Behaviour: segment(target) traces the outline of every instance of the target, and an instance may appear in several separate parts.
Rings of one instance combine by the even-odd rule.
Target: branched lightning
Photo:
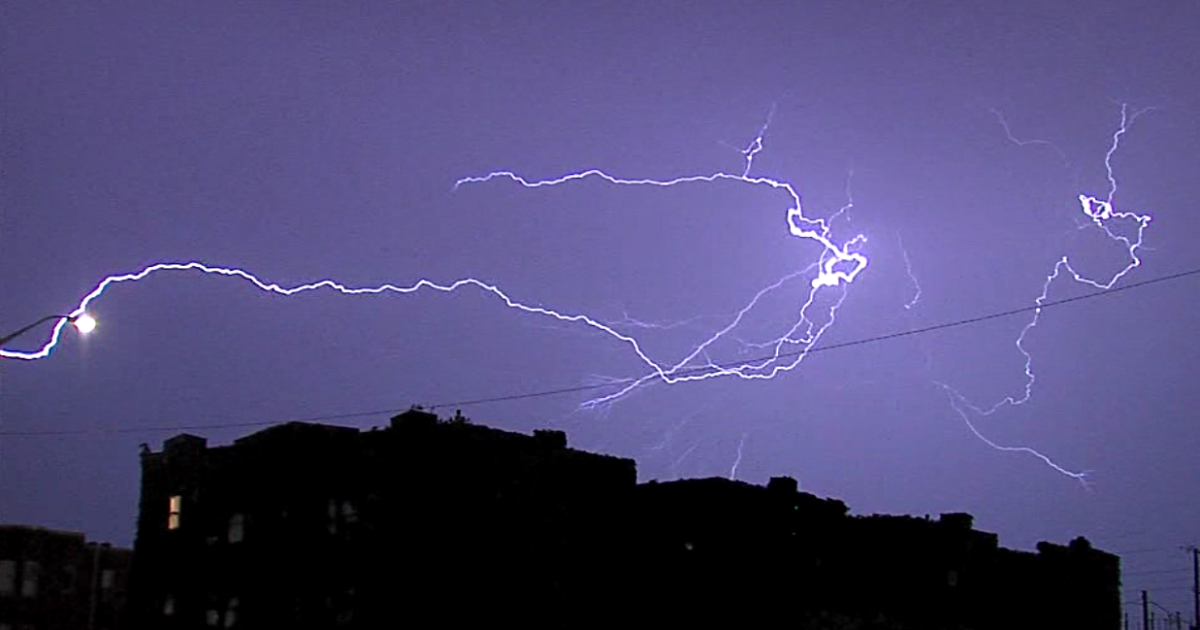
[[[1030,447],[1020,446],[1008,446],[999,444],[982,434],[971,421],[967,411],[962,405],[969,405],[963,397],[947,385],[938,383],[947,393],[951,406],[975,436],[989,446],[999,451],[1008,452],[1024,453],[1035,457],[1057,472],[1077,480],[1086,488],[1090,488],[1087,478],[1090,471],[1071,471],[1061,466],[1044,454]]]
[[[611,327],[618,329],[626,328],[631,329],[657,330],[661,331],[692,327],[704,320],[717,318],[717,316],[711,315],[700,315],[676,321],[663,323],[649,322],[634,318],[627,312],[623,312],[622,318],[616,320],[612,320],[605,322]]]
[[[1062,161],[1065,167],[1072,172],[1075,170],[1066,153],[1054,143],[1043,139],[1022,139],[1018,138],[1013,134],[1009,125],[1006,119],[1001,111],[995,108],[990,108],[990,112],[994,115],[998,123],[1004,131],[1007,139],[1014,144],[1021,147],[1030,146],[1044,146],[1048,147],[1055,152]]]
[[[608,323],[585,314],[566,312],[518,301],[493,284],[476,278],[464,278],[445,284],[423,279],[407,285],[351,286],[330,278],[292,286],[269,282],[242,268],[215,265],[199,261],[155,263],[131,273],[108,276],[80,300],[70,315],[81,315],[114,285],[136,282],[161,272],[195,272],[239,279],[264,292],[285,296],[322,289],[346,295],[410,294],[423,289],[450,293],[470,286],[499,299],[510,308],[599,331],[628,346],[647,369],[641,377],[610,379],[617,391],[585,403],[583,408],[594,408],[611,403],[649,382],[679,383],[723,376],[736,376],[749,379],[771,378],[798,365],[806,353],[782,356],[786,347],[800,345],[806,352],[833,323],[835,312],[845,296],[845,286],[853,282],[868,264],[867,257],[855,250],[866,240],[861,234],[841,244],[832,237],[830,222],[849,208],[849,203],[829,219],[809,218],[803,213],[799,192],[788,182],[750,174],[755,156],[763,149],[763,139],[770,123],[770,117],[750,144],[741,152],[744,162],[741,174],[721,172],[663,180],[618,178],[596,169],[569,174],[556,179],[530,181],[510,171],[498,171],[482,177],[462,178],[454,187],[505,178],[528,188],[555,186],[591,177],[599,178],[615,185],[667,187],[728,181],[783,191],[791,201],[786,214],[789,235],[820,245],[818,259],[806,268],[788,274],[759,291],[726,324],[677,362],[659,362],[648,356],[635,336],[619,329],[651,326],[628,317],[617,323]],[[800,305],[794,324],[781,336],[760,345],[773,347],[775,356],[724,368],[708,357],[709,348],[736,328],[766,294],[812,271],[807,299]],[[34,351],[0,350],[0,357],[30,360],[47,358],[59,344],[67,320],[60,320],[54,327],[47,341]],[[814,306],[820,294],[829,289],[838,295],[831,306],[819,309]],[[824,316],[815,320],[809,310],[823,310]]]
[[[744,164],[742,175],[746,178],[753,168],[753,162],[756,155],[764,149],[763,140],[772,122],[777,109],[777,104],[773,104],[769,110],[763,125],[760,128],[756,138],[744,147],[734,147],[733,145],[723,142],[722,144],[738,152],[743,156]]]
[[[678,467],[697,447],[700,441],[698,438],[691,441],[691,445],[680,455],[676,457],[676,448],[677,436],[685,426],[689,424],[699,413],[695,412],[686,417],[664,433],[663,438],[657,445],[651,447],[647,450],[658,452],[665,452],[668,459],[667,465],[670,473],[670,478],[675,479],[679,478]]]
[[[503,180],[530,189],[560,186],[587,179],[598,179],[612,185],[660,189],[727,182],[784,192],[787,200],[785,215],[788,236],[817,245],[820,251],[808,265],[788,273],[754,293],[746,303],[680,357],[666,361],[651,358],[633,333],[644,329],[662,330],[692,326],[700,316],[668,324],[653,324],[625,316],[616,322],[517,300],[492,283],[472,277],[441,283],[422,278],[412,283],[353,286],[329,278],[288,287],[262,279],[243,268],[220,266],[198,261],[154,263],[135,272],[106,276],[69,311],[71,317],[81,316],[113,286],[137,282],[162,272],[187,272],[238,279],[263,292],[284,296],[313,291],[329,291],[344,295],[411,294],[422,290],[452,293],[469,287],[499,300],[509,308],[602,333],[627,347],[644,367],[635,377],[594,377],[610,391],[583,403],[579,409],[602,410],[650,383],[677,384],[729,376],[745,379],[771,379],[798,366],[833,324],[850,286],[868,265],[868,259],[860,250],[867,240],[860,234],[843,241],[834,237],[833,222],[853,209],[849,174],[846,185],[847,203],[826,219],[806,216],[798,190],[788,181],[753,174],[755,157],[764,150],[764,140],[774,114],[774,107],[755,138],[741,150],[742,171],[680,176],[670,179],[623,178],[599,169],[588,169],[549,179],[530,179],[507,169],[456,181],[453,188]],[[1054,264],[1034,302],[1038,307],[1015,341],[1024,360],[1026,380],[1023,391],[984,408],[973,403],[948,384],[937,382],[958,414],[974,435],[994,449],[1033,455],[1058,472],[1087,484],[1086,473],[1070,471],[1031,447],[1001,445],[981,434],[970,416],[990,416],[1005,406],[1020,406],[1031,398],[1034,382],[1033,359],[1026,347],[1027,336],[1037,325],[1053,283],[1061,274],[1097,289],[1108,290],[1142,263],[1138,255],[1151,216],[1113,210],[1117,184],[1112,161],[1124,135],[1143,110],[1131,113],[1122,104],[1120,121],[1104,159],[1110,189],[1104,199],[1081,194],[1077,196],[1085,219],[1082,227],[1094,226],[1126,250],[1130,262],[1110,277],[1101,280],[1080,273],[1066,254]],[[739,328],[768,295],[799,279],[808,279],[807,296],[798,303],[783,333],[763,341],[742,341]],[[59,344],[69,320],[60,319],[42,346],[26,351],[0,349],[0,357],[27,360],[48,358]],[[765,356],[739,362],[719,363],[709,353],[721,340],[735,340],[744,348],[769,349]],[[1021,146],[1044,145],[1054,149],[1070,169],[1065,153],[1048,141],[1016,139],[1000,112],[992,110],[1009,140]],[[914,309],[922,293],[903,242],[898,242],[915,293],[904,309]],[[735,480],[748,433],[742,433],[729,477]],[[1119,223],[1136,225],[1136,236],[1129,236],[1113,226]],[[673,470],[697,448],[695,443],[671,464]]]
[[[1118,186],[1112,161],[1123,137],[1137,118],[1152,108],[1146,108],[1130,113],[1127,104],[1121,104],[1119,125],[1113,133],[1104,161],[1109,189],[1104,200],[1084,194],[1077,196],[1082,212],[1088,218],[1082,227],[1093,226],[1099,229],[1112,241],[1122,245],[1128,255],[1128,262],[1122,269],[1104,280],[1086,276],[1078,271],[1067,255],[1063,255],[1054,265],[1042,284],[1042,290],[1035,300],[1036,308],[1030,321],[1022,328],[1015,345],[1024,359],[1025,386],[1019,396],[1007,396],[988,407],[981,407],[971,402],[954,388],[942,382],[936,382],[947,394],[953,408],[977,437],[997,450],[1028,453],[1040,459],[1055,470],[1078,480],[1086,485],[1086,472],[1072,472],[1062,467],[1040,452],[1027,447],[1002,446],[983,436],[969,419],[968,412],[983,417],[992,415],[1003,407],[1023,405],[1031,399],[1036,378],[1033,369],[1033,357],[1025,345],[1028,334],[1039,324],[1043,304],[1047,301],[1051,287],[1056,279],[1065,272],[1075,281],[1105,291],[1111,289],[1126,275],[1142,263],[1137,252],[1144,244],[1144,233],[1151,221],[1151,216],[1128,211],[1119,213],[1112,208]],[[1009,140],[1021,146],[1044,145],[1052,147],[1069,166],[1064,153],[1050,142],[1042,140],[1019,140],[1014,137],[1002,115],[993,109]],[[1119,221],[1131,222],[1136,225],[1136,238],[1114,233],[1112,224]]]
[[[639,358],[652,369],[613,392],[584,402],[584,408],[594,408],[610,404],[642,386],[655,381],[673,384],[725,376],[734,376],[746,379],[768,379],[795,368],[807,355],[807,349],[812,347],[835,321],[835,312],[845,298],[845,289],[867,266],[868,258],[855,250],[867,240],[860,234],[843,243],[836,242],[831,234],[831,220],[848,210],[849,203],[830,219],[809,218],[804,213],[799,193],[790,183],[768,177],[751,175],[754,157],[762,150],[764,137],[770,122],[770,116],[757,135],[742,152],[743,168],[741,174],[721,172],[705,175],[688,175],[666,180],[616,177],[598,169],[585,170],[550,179],[530,180],[512,171],[496,171],[483,176],[463,178],[456,182],[455,189],[468,184],[481,184],[497,180],[506,180],[530,189],[558,186],[589,178],[597,178],[614,185],[667,188],[683,185],[729,181],[785,192],[791,201],[785,213],[790,236],[820,244],[821,250],[816,261],[807,268],[790,273],[757,292],[727,324],[673,363],[658,363],[636,348]],[[708,348],[731,334],[765,296],[791,280],[814,271],[807,298],[798,309],[795,322],[786,333],[755,347],[773,347],[773,357],[722,367],[707,357]],[[824,289],[832,289],[838,294],[835,302],[819,320],[811,318],[809,312]],[[800,345],[805,351],[784,358],[785,347]]]
[[[425,289],[449,293],[470,286],[497,297],[509,307],[528,313],[551,317],[561,322],[583,324],[603,332],[629,345],[640,356],[645,356],[635,338],[621,333],[609,326],[586,315],[560,312],[540,306],[532,306],[515,300],[495,285],[473,278],[460,279],[448,284],[441,284],[425,279],[404,286],[391,284],[363,287],[354,287],[329,279],[287,287],[265,281],[244,269],[218,266],[193,261],[180,263],[160,263],[151,265],[133,273],[109,276],[103,280],[79,302],[69,314],[73,316],[85,313],[89,306],[114,285],[142,280],[153,274],[171,271],[191,271],[240,279],[265,292],[286,296],[317,290],[331,290],[344,295],[410,294]],[[0,357],[33,360],[49,357],[59,342],[67,320],[60,320],[53,329],[49,339],[41,348],[33,351],[20,351],[0,350]]]
[[[649,448],[652,451],[661,451],[665,449],[670,451],[674,435],[682,429],[687,424],[691,421],[692,417],[687,417],[680,421],[670,429],[665,432],[661,441],[656,445]]]

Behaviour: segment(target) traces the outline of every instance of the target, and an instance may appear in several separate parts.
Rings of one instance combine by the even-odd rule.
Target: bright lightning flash
[[[796,367],[834,321],[834,313],[845,297],[845,285],[852,283],[868,264],[868,258],[855,250],[867,240],[861,234],[845,242],[837,242],[831,233],[830,219],[810,218],[803,212],[799,192],[788,182],[750,174],[755,156],[762,150],[764,137],[770,122],[769,118],[755,139],[741,152],[744,162],[741,174],[721,172],[662,180],[618,178],[599,170],[587,170],[553,179],[532,181],[508,171],[493,172],[485,176],[460,179],[453,187],[505,178],[528,188],[555,186],[591,177],[624,186],[670,187],[728,181],[781,191],[790,202],[785,215],[789,235],[818,245],[820,252],[810,266],[793,272],[757,292],[722,328],[680,359],[663,363],[648,356],[635,336],[619,331],[620,324],[610,324],[584,314],[563,312],[518,301],[493,284],[474,278],[464,278],[445,285],[424,279],[408,285],[387,284],[356,288],[330,279],[287,287],[261,279],[245,269],[213,265],[197,261],[155,263],[133,273],[108,276],[83,298],[72,313],[81,329],[95,322],[83,319],[85,310],[114,285],[140,281],[155,273],[183,271],[237,278],[262,291],[287,296],[309,291],[330,290],[347,296],[391,293],[408,294],[424,289],[450,293],[469,286],[500,299],[506,306],[528,313],[554,318],[557,322],[588,326],[626,345],[647,368],[641,377],[613,379],[610,383],[617,391],[582,404],[584,409],[604,406],[651,382],[679,383],[723,376],[735,376],[748,379],[770,378]],[[709,346],[733,332],[764,296],[792,280],[812,274],[807,300],[799,306],[792,326],[770,342],[756,345],[773,347],[775,356],[731,366],[719,366],[708,357]],[[59,343],[65,321],[59,321],[46,342],[38,349],[27,351],[0,350],[0,357],[33,360],[49,357]],[[808,313],[823,291],[834,291],[838,297],[819,321]],[[801,346],[801,353],[784,353],[790,346]]]
[[[511,171],[496,171],[483,176],[461,178],[453,187],[505,180],[530,189],[564,185],[593,177],[613,185],[662,189],[726,181],[783,192],[787,203],[785,218],[789,236],[817,245],[820,251],[808,266],[789,273],[755,293],[727,322],[682,357],[668,362],[652,359],[643,349],[637,338],[617,328],[663,328],[628,318],[611,324],[581,313],[570,313],[518,301],[495,285],[476,278],[463,278],[447,284],[421,279],[409,285],[385,284],[357,288],[329,279],[287,287],[261,279],[246,270],[194,261],[154,263],[135,272],[108,276],[82,298],[68,319],[59,320],[42,347],[28,351],[0,350],[0,357],[27,360],[43,359],[51,355],[60,342],[63,328],[71,320],[83,334],[96,326],[85,310],[115,285],[133,283],[162,272],[191,272],[240,279],[261,291],[286,296],[323,289],[345,295],[409,294],[423,289],[449,293],[470,287],[499,299],[509,308],[554,319],[560,323],[585,326],[600,332],[627,346],[647,368],[640,377],[607,379],[614,392],[584,402],[581,409],[603,409],[637,389],[653,382],[672,384],[729,376],[745,379],[769,379],[797,367],[832,324],[848,287],[868,265],[868,258],[857,250],[867,241],[861,234],[840,242],[832,234],[832,221],[852,208],[852,200],[827,219],[806,216],[797,189],[787,181],[751,174],[756,156],[764,149],[764,138],[771,121],[770,116],[757,135],[741,152],[743,161],[741,173],[718,172],[664,180],[616,177],[596,168],[549,179],[528,179]],[[1150,216],[1113,210],[1117,186],[1111,161],[1129,127],[1146,109],[1132,113],[1122,104],[1120,122],[1105,158],[1110,191],[1105,199],[1079,195],[1085,227],[1094,226],[1127,251],[1130,263],[1106,280],[1093,279],[1078,272],[1066,255],[1059,259],[1046,279],[1035,304],[1046,302],[1052,282],[1065,272],[1077,282],[1107,291],[1141,263],[1138,253]],[[807,298],[797,306],[793,322],[783,333],[766,342],[742,343],[743,347],[772,348],[771,356],[733,364],[719,364],[710,359],[709,348],[726,337],[739,342],[736,330],[766,295],[797,279],[810,277]],[[1032,357],[1024,345],[1028,333],[1037,325],[1042,311],[1038,308],[1015,342],[1018,350],[1025,358],[1026,384],[1022,396],[1010,396],[986,408],[976,406],[951,386],[939,382],[956,411],[977,437],[996,450],[1022,452],[1035,456],[1060,473],[1084,482],[1086,473],[1069,471],[1034,449],[999,445],[978,431],[968,415],[989,416],[1006,405],[1018,406],[1029,400],[1035,378],[1032,369]],[[999,112],[994,112],[1009,140],[1019,145],[1050,145],[1065,159],[1064,154],[1047,141],[1018,141]],[[921,294],[905,250],[905,264],[916,293],[905,308],[913,309]],[[1113,231],[1116,222],[1133,222],[1137,227],[1135,239]],[[819,308],[814,306],[825,291],[835,292],[831,305]],[[743,434],[730,476],[735,478],[745,439]],[[678,459],[687,458],[695,445]],[[821,317],[809,312],[823,310]]]
[[[85,314],[82,314],[74,319],[74,323],[78,331],[83,334],[87,334],[93,331],[96,327],[97,323],[95,319],[89,315]]]
[[[770,379],[799,365],[823,334],[835,322],[835,312],[845,298],[845,290],[868,265],[867,257],[855,250],[867,240],[864,235],[858,235],[844,242],[837,242],[831,234],[831,223],[836,217],[849,209],[849,203],[828,219],[807,217],[804,213],[800,195],[791,183],[773,178],[751,175],[754,157],[763,149],[763,141],[770,122],[770,117],[756,136],[741,153],[744,161],[741,174],[722,172],[663,180],[617,177],[598,169],[585,170],[550,179],[531,180],[511,171],[496,171],[480,177],[467,177],[456,182],[455,189],[467,184],[479,184],[497,180],[507,180],[529,189],[558,186],[589,178],[596,178],[617,186],[668,188],[687,185],[729,181],[784,192],[789,202],[785,217],[790,236],[820,245],[820,253],[809,267],[792,272],[760,290],[726,324],[680,359],[669,363],[656,361],[637,349],[638,357],[651,369],[640,377],[630,379],[616,391],[585,402],[583,408],[595,408],[611,403],[644,385],[658,381],[673,384],[725,376],[734,376],[745,379]],[[733,332],[766,295],[794,279],[814,272],[807,298],[797,309],[794,322],[786,332],[767,342],[752,345],[772,348],[773,356],[730,365],[719,365],[708,358],[708,349],[724,337],[733,337]],[[836,290],[837,297],[824,318],[814,319],[808,312],[825,289]],[[792,346],[801,346],[800,352],[784,352]]]

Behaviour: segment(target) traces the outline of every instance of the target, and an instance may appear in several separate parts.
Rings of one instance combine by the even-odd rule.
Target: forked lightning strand
[[[739,441],[736,453],[736,457],[731,467],[729,475],[729,480],[737,480],[737,472],[743,458],[743,450],[748,433],[743,433]]]
[[[1144,233],[1151,221],[1151,217],[1133,212],[1119,212],[1112,209],[1117,187],[1112,160],[1120,145],[1121,140],[1135,120],[1149,108],[1130,113],[1126,104],[1121,104],[1119,124],[1111,139],[1104,161],[1109,188],[1105,200],[1082,194],[1077,197],[1086,220],[1082,227],[1096,226],[1113,242],[1121,244],[1127,253],[1128,261],[1123,268],[1105,280],[1096,279],[1080,273],[1065,254],[1057,261],[1043,283],[1041,291],[1034,303],[1040,307],[1048,298],[1052,284],[1064,271],[1077,282],[1102,290],[1109,290],[1126,275],[1142,263],[1137,252],[1144,244]],[[981,407],[971,402],[954,388],[944,383],[936,383],[947,392],[952,406],[975,435],[998,450],[1026,452],[1039,458],[1056,470],[1086,483],[1086,472],[1074,472],[1066,470],[1041,453],[1026,447],[1007,447],[996,444],[982,435],[969,419],[969,412],[981,416],[989,416],[1006,406],[1018,406],[1030,401],[1035,380],[1032,356],[1025,346],[1027,336],[1039,323],[1042,308],[1037,308],[1028,324],[1022,329],[1016,341],[1016,347],[1024,359],[1025,385],[1020,396],[1008,396],[988,407]],[[1013,136],[1004,118],[993,110],[1004,129],[1009,140],[1020,146],[1039,145],[1049,146],[1066,162],[1065,154],[1050,142],[1041,140],[1019,140]],[[1136,237],[1132,238],[1112,231],[1115,222],[1124,222],[1136,225]]]
[[[529,313],[551,317],[562,322],[582,324],[595,328],[629,345],[640,356],[644,357],[636,339],[618,332],[608,325],[585,315],[560,312],[540,306],[532,306],[516,301],[496,286],[474,278],[460,279],[448,284],[441,284],[425,279],[406,286],[387,284],[365,287],[354,287],[329,279],[287,287],[265,281],[243,269],[217,266],[194,261],[177,263],[159,263],[148,266],[137,272],[107,277],[82,299],[70,315],[74,316],[85,313],[88,307],[114,285],[142,280],[153,274],[171,271],[190,271],[213,275],[238,278],[265,292],[286,296],[317,290],[331,290],[344,295],[375,295],[388,293],[407,294],[424,289],[446,292],[451,292],[470,286],[497,297],[509,307]],[[67,320],[60,320],[53,329],[49,339],[41,348],[33,351],[20,351],[0,350],[0,357],[33,360],[48,357],[58,345]]]
[[[410,294],[424,289],[448,293],[470,287],[499,299],[510,308],[599,331],[626,345],[647,368],[639,377],[607,379],[611,392],[583,403],[583,408],[602,409],[640,387],[655,382],[674,384],[727,376],[749,379],[769,379],[797,367],[835,320],[835,314],[845,298],[847,288],[868,265],[868,258],[857,250],[867,240],[862,234],[840,242],[832,235],[832,220],[850,210],[852,201],[828,218],[811,218],[804,213],[800,195],[790,182],[751,174],[755,157],[763,150],[765,135],[771,122],[769,117],[753,141],[740,151],[743,161],[741,172],[683,176],[665,180],[617,177],[595,168],[548,179],[531,180],[511,171],[496,171],[483,176],[460,179],[453,188],[495,180],[512,182],[531,189],[563,185],[593,177],[618,186],[665,188],[724,181],[781,191],[789,202],[785,215],[788,235],[819,246],[819,252],[808,266],[791,272],[756,292],[725,324],[676,361],[657,361],[646,354],[637,338],[618,328],[662,328],[627,317],[620,322],[608,323],[581,313],[566,312],[520,302],[493,284],[474,278],[463,278],[447,284],[424,279],[406,285],[390,284],[356,287],[329,279],[287,287],[266,281],[243,269],[213,265],[197,261],[156,263],[135,272],[106,277],[76,305],[69,315],[82,316],[93,302],[115,285],[136,282],[161,272],[188,272],[237,278],[264,292],[287,296],[320,289],[346,295]],[[1137,254],[1151,217],[1112,209],[1117,186],[1111,160],[1129,126],[1145,109],[1130,115],[1122,105],[1120,123],[1105,158],[1110,187],[1106,200],[1080,194],[1079,201],[1089,222],[1128,250],[1130,262],[1105,282],[1081,275],[1065,255],[1053,266],[1036,301],[1039,306],[1046,301],[1052,282],[1065,271],[1078,282],[1102,289],[1109,289],[1141,262]],[[793,321],[781,334],[763,342],[742,342],[743,346],[773,349],[769,356],[734,364],[717,364],[708,353],[715,343],[726,338],[739,341],[736,330],[767,295],[800,278],[808,279],[807,297],[796,308]],[[1029,400],[1034,380],[1031,356],[1024,347],[1026,335],[1039,323],[1040,307],[1017,339],[1017,348],[1025,358],[1026,387],[1022,396],[1007,398],[988,408],[977,407],[947,384],[939,383],[950,398],[951,404],[976,436],[997,450],[1025,452],[1037,457],[1056,470],[1084,482],[1084,474],[1068,471],[1032,448],[1002,446],[983,436],[969,419],[968,411],[986,417],[1006,405],[1019,405]],[[57,322],[45,344],[31,351],[0,350],[1,357],[30,360],[48,358],[59,344],[68,319]],[[1130,221],[1137,223],[1136,239],[1114,232],[1113,222]],[[1016,140],[997,111],[997,116],[1011,141],[1021,145],[1050,143]],[[746,436],[743,434],[730,476],[736,476]],[[913,277],[916,293],[905,309],[914,307],[921,292]],[[834,295],[817,306],[819,297],[827,291]],[[695,445],[678,459],[687,458]]]
[[[749,175],[754,157],[761,151],[769,120],[742,154],[744,161],[742,174],[719,173],[681,177],[667,181],[617,178],[595,169],[548,180],[530,181],[508,171],[459,180],[454,186],[506,178],[530,188],[558,185],[594,176],[617,185],[668,187],[725,180],[756,186],[764,186],[784,192],[791,201],[786,217],[790,235],[820,245],[820,253],[809,267],[795,271],[759,291],[725,326],[677,362],[659,362],[646,355],[636,337],[618,330],[619,324],[610,324],[584,314],[563,312],[518,301],[493,284],[472,277],[445,284],[423,279],[407,285],[390,284],[356,287],[329,279],[287,287],[267,281],[242,268],[220,266],[198,261],[154,263],[135,272],[110,276],[85,295],[70,314],[81,315],[109,289],[119,284],[136,282],[161,272],[191,272],[237,278],[262,291],[287,296],[310,291],[326,290],[345,295],[409,294],[423,289],[446,292],[472,287],[500,299],[508,307],[568,323],[590,327],[626,344],[648,369],[642,377],[611,380],[616,391],[583,404],[588,409],[617,400],[642,385],[655,380],[672,383],[700,380],[720,376],[736,376],[744,378],[770,378],[799,364],[804,353],[781,360],[786,346],[801,345],[806,352],[833,322],[834,312],[844,297],[844,289],[868,264],[866,256],[853,250],[866,240],[861,235],[840,244],[833,239],[828,220],[804,216],[799,195],[791,184],[771,178]],[[814,270],[807,299],[799,308],[794,326],[768,344],[775,347],[775,357],[732,367],[721,367],[708,358],[708,348],[738,326],[766,294]],[[59,343],[67,320],[59,321],[42,347],[30,351],[0,350],[0,357],[31,360],[49,357]],[[822,290],[834,290],[838,296],[821,321],[811,320],[808,312]]]
[[[906,272],[914,291],[912,298],[903,305],[906,310],[910,310],[917,305],[921,297],[922,291],[919,281],[914,273],[910,257],[906,248],[904,247],[902,238],[898,236],[898,243],[905,267]]]
[[[455,189],[467,184],[480,184],[495,180],[508,180],[530,189],[557,186],[589,178],[597,178],[614,185],[667,188],[685,185],[726,181],[773,189],[785,193],[790,202],[785,215],[790,236],[820,245],[820,253],[809,267],[792,272],[757,292],[729,322],[680,359],[672,363],[657,363],[639,351],[640,357],[652,370],[610,393],[585,402],[584,408],[593,408],[610,403],[651,382],[660,381],[670,384],[727,376],[749,379],[768,379],[795,368],[807,356],[807,352],[834,322],[835,313],[845,296],[845,289],[868,265],[868,257],[854,250],[866,240],[861,234],[839,244],[831,234],[831,220],[846,211],[846,205],[829,219],[811,218],[805,215],[799,194],[792,184],[772,178],[750,175],[754,157],[763,149],[763,139],[769,125],[769,118],[755,139],[742,151],[744,162],[741,174],[721,172],[704,175],[683,176],[666,180],[616,177],[596,168],[573,173],[551,179],[531,180],[511,171],[495,171],[484,176],[464,178],[455,183]],[[773,348],[773,356],[733,365],[718,365],[708,358],[707,349],[733,332],[765,296],[792,280],[814,272],[807,298],[797,309],[794,322],[785,333],[755,346]],[[835,291],[837,297],[823,318],[813,319],[809,313],[821,292],[827,289]],[[801,346],[799,353],[786,353],[790,346]]]

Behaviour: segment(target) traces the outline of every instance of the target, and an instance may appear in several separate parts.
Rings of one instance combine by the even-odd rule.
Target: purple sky
[[[762,288],[818,259],[820,245],[787,235],[787,194],[735,181],[621,188],[596,178],[532,190],[501,179],[452,189],[459,178],[508,169],[534,181],[595,167],[616,177],[661,179],[743,171],[743,148],[775,110],[751,174],[790,182],[803,196],[806,215],[827,218],[845,203],[848,174],[854,207],[832,225],[838,244],[862,233],[870,264],[852,285],[820,346],[1033,304],[1056,260],[1067,254],[1079,271],[1105,279],[1126,265],[1126,251],[1085,220],[1077,195],[1108,195],[1105,159],[1122,113],[1143,110],[1110,160],[1118,183],[1114,209],[1153,215],[1139,266],[1122,284],[1200,267],[1193,199],[1200,194],[1200,4],[1091,3],[1085,12],[1054,3],[804,3],[783,11],[772,3],[533,3],[490,8],[474,3],[119,3],[7,3],[3,15],[0,333],[74,306],[105,277],[169,260],[237,267],[286,286],[327,278],[357,286],[480,278],[521,302],[608,321],[688,322],[666,331],[625,327],[654,359],[671,364],[721,327]],[[845,500],[856,513],[970,512],[1010,548],[1084,535],[1110,551],[1150,550],[1125,557],[1126,573],[1189,568],[1177,546],[1198,541],[1197,280],[1180,281],[1049,310],[1025,340],[1037,378],[1030,403],[971,420],[999,444],[1032,447],[1070,471],[1090,471],[1091,491],[1028,454],[995,451],[970,431],[935,381],[945,382],[983,406],[1024,391],[1023,358],[1014,344],[1028,316],[819,354],[772,380],[721,379],[647,388],[601,411],[579,411],[582,393],[465,408],[475,421],[506,429],[565,428],[576,447],[636,458],[642,479],[729,475],[741,449],[737,477],[757,483],[787,473],[808,491]],[[177,431],[111,432],[119,428],[270,421],[464,400],[640,376],[646,371],[629,346],[592,328],[516,311],[477,289],[349,298],[325,290],[288,297],[263,294],[244,281],[192,272],[163,272],[112,287],[88,309],[101,323],[91,337],[68,334],[46,359],[0,361],[2,432],[65,431],[68,435],[0,436],[0,520],[84,531],[93,538],[131,544],[139,490],[138,442],[157,447]],[[808,294],[810,274],[775,291],[710,354],[715,362],[743,359],[738,341],[767,341],[785,332]],[[1170,609],[1186,609],[1188,573],[1126,577]],[[1053,300],[1091,289],[1062,277],[1049,288]],[[36,350],[50,334],[45,326],[6,350]],[[255,429],[193,430],[221,444]],[[382,414],[339,422],[364,427],[386,423]],[[918,302],[906,269],[901,241],[922,291]]]

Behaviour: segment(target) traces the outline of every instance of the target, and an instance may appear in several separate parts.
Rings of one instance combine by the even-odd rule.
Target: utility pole
[[[1145,589],[1141,591],[1142,613],[1143,621],[1142,630],[1152,630],[1148,593]]]
[[[1194,545],[1190,547],[1193,557],[1193,590],[1194,602],[1193,630],[1200,630],[1200,550]]]

